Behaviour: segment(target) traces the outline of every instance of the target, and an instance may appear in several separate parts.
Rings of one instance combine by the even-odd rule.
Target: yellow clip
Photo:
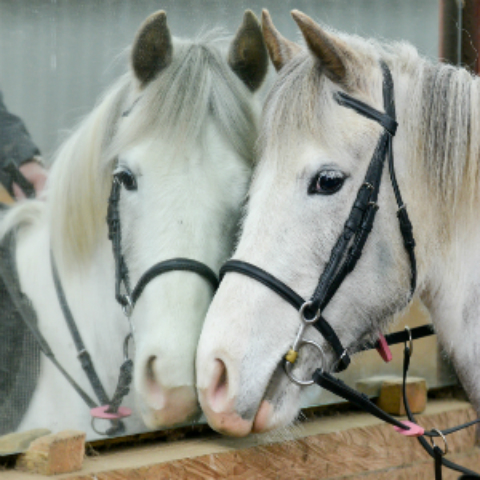
[[[285,357],[285,360],[292,364],[294,364],[298,356],[298,352],[292,349],[290,349],[287,353]]]

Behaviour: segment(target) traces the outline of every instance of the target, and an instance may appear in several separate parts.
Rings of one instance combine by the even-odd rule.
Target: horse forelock
[[[229,67],[224,53],[219,47],[224,37],[217,32],[211,33],[193,42],[175,41],[172,64],[141,90],[132,72],[126,74],[109,89],[95,109],[84,120],[57,152],[47,187],[48,211],[52,245],[60,261],[68,265],[86,261],[100,241],[106,238],[106,221],[107,201],[110,190],[112,170],[116,159],[126,149],[147,138],[167,138],[169,143],[175,146],[170,153],[197,146],[208,117],[213,119],[226,140],[250,164],[253,160],[253,154],[256,137],[256,119],[251,96],[247,88]]]
[[[321,63],[306,47],[282,68],[277,79],[266,100],[263,111],[263,120],[259,144],[261,151],[270,146],[284,149],[286,143],[294,146],[300,135],[310,134],[313,138],[329,140],[325,133],[325,128],[330,120],[330,107],[335,104],[333,97],[334,90],[346,89],[366,102],[373,94],[373,98],[381,98],[377,92],[381,92],[381,75],[378,67],[375,72],[373,68],[377,64],[382,54],[378,42],[351,35],[334,33],[355,51],[355,55],[346,59],[348,71],[348,85],[337,85],[327,78]]]
[[[83,261],[91,252],[101,235],[106,235],[105,224],[110,177],[113,161],[107,154],[110,143],[114,137],[119,120],[128,100],[131,81],[127,74],[108,90],[95,109],[85,118],[71,135],[61,146],[55,156],[47,186],[48,217],[52,248],[59,260],[67,264],[77,264]]]
[[[226,63],[226,54],[220,47],[223,42],[224,36],[217,32],[209,32],[207,36],[194,41],[177,41],[174,46],[172,63],[142,90],[138,94],[137,101],[131,110],[127,119],[128,127],[116,138],[112,148],[113,156],[130,147],[143,138],[153,136],[165,138],[182,150],[197,143],[203,131],[207,117],[213,118],[226,139],[248,162],[252,161],[252,153],[256,135],[256,118],[252,109],[252,99],[247,88]]]

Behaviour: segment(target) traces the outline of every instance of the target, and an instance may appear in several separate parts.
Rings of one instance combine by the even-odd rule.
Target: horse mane
[[[361,60],[361,67],[351,70],[361,99],[364,94],[376,97],[381,90],[381,79],[373,79],[368,74],[382,58],[391,68],[397,90],[406,87],[399,84],[408,77],[408,94],[403,102],[396,102],[397,113],[401,122],[400,128],[407,132],[408,144],[405,153],[412,175],[413,183],[419,176],[424,184],[418,184],[418,188],[425,190],[425,185],[429,186],[429,193],[439,200],[446,219],[456,217],[463,213],[472,214],[472,208],[480,199],[479,179],[480,139],[480,79],[464,69],[423,58],[412,45],[406,42],[384,42],[336,32],[331,32],[341,37],[344,42],[353,47]],[[322,135],[322,123],[328,119],[321,113],[334,103],[332,95],[317,95],[327,78],[306,49],[283,68],[277,81],[267,98],[264,110],[264,120],[259,144],[262,149],[267,145],[284,147],[286,142],[296,142],[296,135],[292,133],[292,126],[304,133],[306,125],[318,137]]]
[[[256,119],[248,89],[230,68],[219,46],[224,44],[225,37],[216,30],[193,41],[175,40],[172,63],[142,90],[132,72],[126,73],[107,91],[95,108],[80,124],[56,153],[45,193],[48,202],[29,201],[15,206],[2,223],[0,235],[15,227],[38,222],[41,210],[48,217],[52,246],[56,256],[65,264],[77,264],[91,255],[101,239],[106,238],[106,223],[107,201],[111,184],[111,174],[116,159],[122,152],[148,136],[161,137],[183,152],[197,142],[208,117],[213,118],[226,139],[247,162],[251,163],[256,137]]]
[[[243,158],[250,162],[256,138],[256,116],[252,108],[251,97],[247,88],[228,65],[222,46],[225,42],[225,36],[218,30],[214,30],[193,41],[177,40],[174,46],[172,63],[140,93],[129,111],[128,120],[128,129],[122,130],[122,134],[112,148],[114,154],[124,150],[142,138],[153,135],[165,138],[182,150],[197,143],[205,125],[205,119],[210,116],[216,120],[217,125],[227,140]]]
[[[440,63],[436,64],[424,62],[421,81],[414,94],[418,101],[417,112],[421,128],[417,130],[417,159],[425,169],[425,176],[437,198],[442,200],[441,204],[453,207],[445,209],[445,214],[458,215],[465,206],[469,211],[479,201],[479,193],[480,127],[480,79],[471,75],[467,70]],[[414,101],[411,97],[412,107]]]

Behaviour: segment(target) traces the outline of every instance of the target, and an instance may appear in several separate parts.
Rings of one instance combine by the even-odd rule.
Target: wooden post
[[[0,203],[11,204],[15,203],[14,202],[14,199],[13,199],[5,188],[1,183],[0,186]]]
[[[477,74],[480,74],[479,50],[480,52],[480,0],[440,0],[440,36],[439,55],[441,60],[456,65],[462,66]]]

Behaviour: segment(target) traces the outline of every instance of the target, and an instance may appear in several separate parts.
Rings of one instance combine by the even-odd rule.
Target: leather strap
[[[423,437],[418,437],[418,441],[423,448],[435,461],[435,469],[439,468],[436,463],[440,461],[442,465],[446,467],[464,474],[472,475],[474,478],[478,476],[478,474],[443,457],[443,456],[439,459],[434,450],[427,440]],[[404,350],[403,375],[403,385],[402,389],[403,399],[407,416],[410,421],[416,423],[416,420],[410,408],[407,395],[406,384],[411,355],[411,352],[407,343]],[[440,432],[445,436],[449,434],[471,426],[480,422],[480,419],[472,421],[449,429],[447,429]],[[425,435],[431,437],[435,437],[439,434],[433,430],[429,432],[425,432]]]
[[[393,345],[409,342],[410,338],[413,340],[420,339],[431,335],[435,335],[435,331],[432,324],[427,324],[417,327],[411,328],[410,333],[405,330],[395,332],[385,335],[385,339],[390,346]],[[365,351],[377,348],[377,343],[366,342],[368,343],[363,344],[359,351]]]
[[[121,241],[122,240],[119,206],[121,185],[114,176],[108,203],[107,221],[109,238],[112,243],[112,247],[115,264],[115,295],[118,302],[124,307],[133,308],[147,285],[151,281],[158,276],[171,271],[191,271],[205,278],[213,287],[216,291],[219,282],[216,275],[210,267],[196,260],[185,258],[176,258],[163,261],[154,265],[142,275],[132,292],[130,285],[129,272],[122,252]],[[124,289],[124,293],[122,293],[122,284]]]
[[[219,277],[221,282],[226,273],[230,272],[234,272],[242,274],[254,279],[263,284],[280,296],[297,310],[299,310],[305,302],[305,300],[293,290],[284,283],[264,270],[252,264],[238,260],[229,260],[221,267]]]
[[[317,369],[313,376],[314,381],[320,386],[348,401],[385,422],[408,431],[409,428],[390,415],[379,408],[365,395],[350,387],[340,380],[327,373],[320,369]],[[432,447],[424,437],[418,437],[418,440],[427,453],[435,460],[435,471],[436,479],[441,477],[441,469],[442,465],[453,470],[476,477],[476,473],[444,458],[441,450],[437,447]],[[408,419],[413,423],[417,423],[411,411],[408,401],[406,390],[406,381],[411,357],[408,342],[406,343],[404,352],[403,373],[403,399]],[[480,419],[472,421],[449,429],[441,431],[433,430],[425,431],[424,436],[433,438],[450,434],[478,423],[480,423]],[[411,330],[412,334],[412,338],[420,338],[420,335],[427,334],[430,329],[428,324]],[[396,342],[401,339],[407,342],[410,340],[410,335],[404,340],[400,334],[401,332],[396,332],[392,340]]]
[[[265,285],[276,293],[296,309],[299,310],[307,301],[284,283],[272,275],[256,266],[246,262],[237,260],[230,260],[223,265],[220,271],[220,282],[227,272],[233,272],[242,274],[254,279]],[[336,367],[336,371],[340,372],[346,369],[351,361],[349,356],[339,339],[334,330],[324,317],[320,316],[318,320],[313,324],[331,346],[337,356],[338,361]]]
[[[158,276],[164,273],[174,271],[190,271],[196,273],[206,279],[212,286],[215,291],[218,287],[219,282],[215,272],[206,265],[196,260],[185,258],[174,258],[156,264],[144,273],[133,290],[131,296],[133,304],[134,305],[149,282]]]
[[[50,252],[51,269],[56,292],[63,315],[75,345],[77,352],[77,356],[91,386],[101,405],[108,405],[111,403],[96,370],[90,355],[86,348],[71,311],[67,301],[54,259],[53,252]],[[125,424],[120,420],[111,420],[112,426],[105,432],[109,436],[119,435],[125,431]],[[128,388],[121,391],[125,394],[121,398],[117,399],[116,412],[121,401],[128,392]],[[124,376],[120,375],[119,384],[122,382]],[[93,406],[89,405],[91,409],[97,406],[95,403]],[[118,384],[116,391],[120,390]]]
[[[318,368],[314,373],[313,380],[320,386],[340,397],[354,404],[363,410],[388,423],[407,431],[410,427],[408,427],[376,406],[367,396],[350,387],[340,380],[334,377],[330,374]]]
[[[335,100],[341,105],[354,110],[358,113],[380,124],[390,135],[394,136],[397,130],[398,124],[394,118],[387,114],[385,114],[374,109],[360,100],[354,98],[343,92],[337,92],[334,96]]]
[[[53,280],[58,300],[65,320],[75,345],[77,352],[77,356],[86,375],[101,405],[105,405],[109,403],[109,399],[96,371],[90,355],[86,348],[71,311],[67,301],[52,252],[50,252],[50,260]]]
[[[79,386],[58,361],[48,343],[40,331],[37,326],[37,317],[29,299],[25,296],[21,290],[17,271],[15,263],[15,232],[11,232],[5,236],[0,247],[0,275],[4,278],[7,291],[23,321],[32,334],[43,354],[50,360],[79,395],[89,408],[93,408],[97,406],[96,402]]]

